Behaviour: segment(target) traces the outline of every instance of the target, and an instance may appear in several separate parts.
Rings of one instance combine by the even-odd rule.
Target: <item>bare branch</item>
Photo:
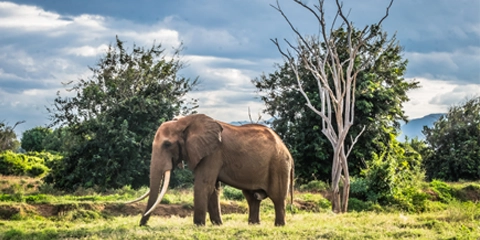
[[[352,138],[352,142],[351,145],[348,150],[346,154],[347,159],[348,157],[349,156],[351,151],[358,140],[358,138],[362,135],[366,128],[366,126],[363,126],[363,127],[360,133],[356,136],[354,140]]]

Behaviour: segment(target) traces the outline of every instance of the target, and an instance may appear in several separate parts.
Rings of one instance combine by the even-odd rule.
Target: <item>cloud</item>
[[[473,83],[480,84],[480,59],[480,46],[465,46],[467,47],[460,48],[450,52],[406,52],[405,55],[409,61],[408,68],[408,76],[418,76],[442,80],[449,81],[453,81],[467,83]]]
[[[88,46],[76,47],[70,48],[66,48],[62,51],[64,51],[68,54],[70,54],[78,56],[89,57],[96,56],[102,54],[103,54],[107,51],[108,47],[109,46],[105,44],[101,44],[101,45],[97,47]]]
[[[478,95],[480,92],[480,84],[471,84],[459,85],[450,81],[421,78],[414,79],[420,82],[421,88],[412,90],[408,94],[410,101],[404,104],[404,109],[408,118],[418,118],[433,113],[446,113],[449,107],[455,104],[462,102],[467,98]]]
[[[200,102],[200,111],[225,121],[248,120],[248,106],[254,117],[265,108],[263,103],[256,98],[255,89],[250,79],[260,76],[261,72],[269,73],[274,71],[274,64],[284,62],[270,38],[295,40],[295,36],[279,13],[269,6],[276,1],[224,1],[216,0],[196,1],[192,0],[159,2],[144,0],[134,2],[125,0],[111,1],[84,0],[80,2],[60,1],[16,0],[17,3],[0,2],[0,112],[8,112],[7,121],[28,120],[22,127],[27,129],[48,122],[44,107],[52,102],[57,90],[64,88],[61,83],[91,76],[88,66],[94,66],[109,44],[115,43],[116,34],[130,50],[134,44],[148,48],[154,43],[161,43],[168,54],[183,41],[185,49],[181,52],[188,66],[178,74],[188,78],[199,77],[201,82],[197,89],[187,95],[198,98]],[[412,101],[405,104],[405,110],[410,117],[420,117],[432,112],[445,112],[451,102],[463,100],[464,96],[478,90],[480,78],[480,40],[480,17],[477,13],[480,8],[479,1],[461,0],[453,2],[449,0],[439,0],[434,3],[422,1],[395,1],[390,16],[384,21],[384,29],[391,35],[396,32],[401,45],[405,47],[405,58],[409,60],[406,78],[419,80],[424,87],[408,93]],[[369,0],[365,2],[353,1],[346,2],[346,10],[351,10],[351,20],[359,27],[377,21],[384,13],[386,3],[381,0]],[[318,26],[313,17],[304,9],[291,1],[280,0],[283,9],[303,34],[318,34]],[[332,20],[333,16],[332,3],[328,3],[327,19]],[[62,96],[69,94],[62,90]],[[31,4],[16,4],[20,2]]]
[[[14,3],[8,2],[0,2],[0,28],[15,29],[21,31],[42,31],[55,29],[66,26],[72,22],[67,20],[62,19],[60,15],[52,12],[47,12],[40,8],[35,6],[22,5],[18,5]]]
[[[429,102],[431,104],[437,105],[452,106],[464,101],[466,99],[477,96],[480,94],[480,85],[472,84],[466,84],[468,85],[464,85],[456,86],[450,91],[442,93],[439,93],[432,98]]]

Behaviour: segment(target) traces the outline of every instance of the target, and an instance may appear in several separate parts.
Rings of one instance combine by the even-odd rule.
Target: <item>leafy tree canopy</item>
[[[365,161],[372,159],[374,153],[380,152],[385,146],[389,146],[391,131],[396,135],[400,124],[400,120],[406,121],[407,117],[402,109],[402,104],[408,100],[407,91],[418,87],[418,82],[404,80],[403,75],[406,69],[407,61],[402,59],[401,54],[402,49],[394,38],[388,38],[386,33],[379,30],[375,37],[376,41],[367,44],[361,48],[357,60],[359,65],[367,55],[377,55],[376,61],[368,63],[366,70],[361,72],[357,78],[356,87],[355,124],[350,130],[349,134],[356,137],[365,125],[366,129],[359,139],[349,158],[350,168],[352,175],[358,174],[361,168],[365,166]],[[296,162],[296,173],[302,182],[315,179],[328,180],[331,174],[331,161],[333,154],[331,145],[327,139],[319,130],[321,126],[321,118],[315,113],[305,106],[306,101],[298,90],[297,81],[292,70],[286,62],[282,65],[277,65],[277,70],[273,73],[261,76],[252,81],[266,105],[266,112],[275,117],[272,125],[289,147]],[[321,101],[318,95],[318,87],[317,82],[310,72],[301,66],[299,66],[303,89],[309,96],[312,103],[317,109],[321,108]],[[346,59],[347,55],[347,35],[345,30],[341,28],[332,33],[340,58]],[[359,31],[354,31],[353,36],[358,35]]]
[[[48,128],[44,127],[34,127],[34,128],[24,131],[22,137],[21,142],[21,146],[24,150],[29,151],[41,151],[46,149],[43,145],[43,141],[51,134],[52,134],[52,130]]]
[[[56,165],[45,181],[54,183],[56,187],[68,190],[73,190],[79,187],[117,188],[126,185],[137,187],[148,184],[151,144],[156,130],[160,123],[182,113],[186,114],[196,108],[196,100],[186,101],[184,95],[197,84],[197,79],[192,80],[182,77],[178,73],[184,66],[179,57],[180,49],[176,49],[173,54],[167,54],[160,44],[147,49],[133,45],[131,52],[124,48],[124,42],[117,38],[115,44],[110,46],[106,54],[95,67],[91,67],[92,77],[67,84],[67,88],[76,94],[72,97],[57,97],[52,108],[48,108],[53,125],[68,126],[58,136],[71,136],[70,143],[66,143],[67,148],[63,147],[66,155],[63,161]],[[55,139],[52,139],[51,144],[55,146]]]
[[[480,97],[475,97],[466,101],[464,104],[453,106],[449,109],[448,113],[436,121],[432,127],[425,126],[422,132],[426,137],[426,141],[431,150],[424,160],[427,177],[430,179],[440,179],[448,181],[458,181],[459,179],[470,180],[480,180]]]

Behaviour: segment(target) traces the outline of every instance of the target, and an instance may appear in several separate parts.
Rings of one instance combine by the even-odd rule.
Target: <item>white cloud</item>
[[[70,54],[78,56],[89,57],[96,56],[102,54],[103,54],[107,51],[108,47],[109,46],[105,44],[101,44],[100,46],[95,47],[89,46],[75,47],[68,49],[64,49],[64,51],[68,54]]]
[[[102,31],[108,30],[104,25],[105,18],[101,16],[95,15],[83,14],[79,16],[77,16],[72,18],[75,25],[81,26],[83,27],[91,30]]]
[[[424,78],[415,79],[420,82],[421,88],[410,91],[408,94],[410,101],[404,104],[404,109],[407,115],[410,119],[417,118],[433,113],[446,113],[449,107],[455,104],[457,104],[465,100],[466,98],[474,96],[480,93],[480,84],[474,84],[460,85],[449,81],[428,79]]]
[[[154,28],[152,30],[140,32],[128,32],[123,35],[131,37],[139,44],[150,46],[155,40],[156,44],[160,43],[164,46],[171,46],[175,47],[179,46],[181,42],[179,39],[179,34],[177,31],[168,29],[160,29],[158,30]]]
[[[68,25],[72,21],[63,20],[59,14],[54,13],[45,11],[42,9],[35,6],[21,5],[9,2],[0,2],[0,28],[22,29],[28,31],[40,31],[49,30],[61,27]]]

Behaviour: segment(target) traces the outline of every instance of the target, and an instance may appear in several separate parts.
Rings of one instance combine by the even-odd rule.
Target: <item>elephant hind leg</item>
[[[214,191],[212,193],[209,198],[208,209],[209,214],[211,223],[215,225],[220,225],[224,222],[222,222],[221,213],[221,208],[219,199],[220,197],[220,183],[218,180],[215,185]]]
[[[277,198],[279,199],[272,199],[273,203],[274,203],[275,213],[275,226],[284,226],[286,222],[285,217],[286,213],[285,208],[286,204],[285,203],[285,199]]]
[[[248,220],[249,224],[260,224],[260,221],[259,212],[261,200],[258,200],[257,197],[258,192],[254,191],[244,190],[242,191],[247,201],[249,208],[249,216]]]

